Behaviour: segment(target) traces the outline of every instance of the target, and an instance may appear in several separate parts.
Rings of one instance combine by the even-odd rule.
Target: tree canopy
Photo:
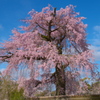
[[[67,88],[66,87],[68,77],[72,74],[68,74],[68,71],[73,73],[73,76],[79,76],[82,72],[86,71],[88,75],[88,73],[94,73],[94,69],[95,67],[91,60],[92,58],[92,51],[88,49],[89,44],[86,41],[86,29],[87,25],[83,23],[82,19],[86,19],[83,17],[78,17],[79,13],[75,12],[74,8],[76,8],[72,5],[66,6],[65,9],[61,8],[60,10],[56,10],[56,9],[49,5],[48,7],[43,8],[41,12],[36,12],[38,11],[33,10],[29,12],[30,16],[30,17],[22,21],[26,23],[26,26],[20,26],[21,29],[16,29],[12,30],[13,35],[11,36],[10,40],[3,43],[2,44],[0,51],[0,61],[4,62],[8,62],[8,65],[5,71],[6,74],[10,74],[14,68],[15,69],[17,70],[23,68],[27,67],[26,68],[31,71],[30,72],[29,79],[25,78],[19,78],[19,88],[23,87],[25,91],[24,90],[25,95],[29,96],[33,96],[35,92],[43,87],[44,87],[45,90],[45,86],[47,83],[51,83],[55,84],[56,88],[56,95],[64,95]]]

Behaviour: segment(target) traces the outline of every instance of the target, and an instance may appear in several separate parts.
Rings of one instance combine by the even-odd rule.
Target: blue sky
[[[19,20],[24,19],[28,16],[28,12],[34,9],[37,11],[41,11],[42,8],[48,6],[48,4],[50,4],[54,7],[57,7],[57,9],[64,8],[68,5],[71,4],[76,6],[75,12],[80,12],[80,15],[85,17],[88,18],[84,20],[84,23],[88,24],[87,31],[87,42],[91,44],[91,46],[89,48],[94,50],[94,56],[97,64],[100,64],[100,41],[99,43],[100,37],[100,0],[0,0],[0,42],[4,42],[3,41],[8,39],[11,34],[12,36],[11,30],[15,28],[18,28],[18,26],[25,25]],[[3,70],[4,66],[6,66],[6,64],[1,64],[3,65],[0,65],[1,70]],[[99,65],[98,66],[99,68]]]

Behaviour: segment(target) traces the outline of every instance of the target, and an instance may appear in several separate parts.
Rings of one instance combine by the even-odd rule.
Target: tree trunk
[[[56,95],[65,95],[65,89],[66,91],[65,86],[66,82],[65,81],[65,68],[63,68],[63,66],[60,68],[56,67]]]

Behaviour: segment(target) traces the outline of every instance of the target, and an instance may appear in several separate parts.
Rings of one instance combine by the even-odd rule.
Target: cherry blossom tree
[[[75,12],[74,8],[76,8],[72,5],[66,6],[66,8],[65,9],[61,8],[60,10],[56,10],[56,9],[49,5],[48,7],[43,8],[41,12],[36,12],[38,11],[33,10],[29,12],[30,16],[30,17],[22,21],[26,23],[26,26],[20,26],[21,29],[16,29],[12,30],[13,35],[11,36],[10,40],[3,43],[1,43],[0,56],[0,61],[4,62],[8,62],[8,65],[5,71],[3,71],[7,74],[10,74],[14,68],[16,71],[22,68],[27,68],[30,72],[29,79],[23,78],[22,77],[18,79],[19,88],[23,87],[25,91],[24,90],[25,95],[29,96],[33,96],[35,92],[39,89],[44,88],[45,90],[45,84],[50,83],[55,84],[56,88],[56,95],[65,95],[67,79],[68,79],[68,74],[66,74],[68,68],[72,70],[74,73],[74,75],[80,75],[82,71],[93,74],[94,73],[94,69],[95,67],[91,60],[92,56],[92,51],[88,49],[88,45],[86,41],[86,27],[88,26],[81,21],[86,18],[82,17],[78,17],[79,13]]]

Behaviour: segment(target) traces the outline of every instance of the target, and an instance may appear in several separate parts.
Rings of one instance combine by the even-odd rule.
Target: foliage
[[[2,76],[1,74],[0,87],[0,100],[5,100],[3,99],[12,100],[25,100],[25,97],[23,95],[23,90],[22,88],[19,92],[17,88],[18,87],[17,83],[16,83],[10,79],[10,76]]]
[[[21,30],[14,29],[10,41],[3,43],[0,52],[0,60],[3,62],[8,62],[9,65],[5,71],[5,73],[9,75],[12,71],[13,69],[18,70],[25,68],[27,68],[27,70],[30,70],[30,74],[28,77],[30,78],[24,77],[20,77],[18,81],[18,87],[24,89],[24,93],[25,95],[30,97],[34,96],[35,92],[38,90],[45,90],[46,84],[51,83],[51,84],[55,84],[56,90],[56,95],[65,95],[65,92],[67,88],[66,86],[68,86],[66,82],[71,78],[72,78],[69,84],[74,83],[72,85],[76,86],[80,75],[83,73],[85,74],[85,70],[87,74],[92,73],[93,75],[95,66],[94,65],[91,61],[92,55],[92,51],[88,49],[88,45],[86,41],[86,35],[87,35],[85,30],[87,26],[81,21],[86,18],[77,16],[80,14],[74,11],[74,6],[70,5],[68,6],[64,9],[57,10],[51,6],[50,5],[47,7],[43,8],[41,12],[37,12],[34,10],[30,11],[29,13],[31,17],[23,21],[28,24],[25,26],[21,26]],[[74,92],[78,89],[72,89],[70,86],[69,90],[72,91],[69,93],[76,93]],[[65,73],[69,71],[72,73],[67,74]],[[78,78],[78,79],[74,77],[75,76],[79,77]],[[72,81],[75,80],[77,81]]]
[[[39,93],[35,94],[35,96],[46,96],[48,92],[49,91],[44,90],[46,91],[43,91]]]
[[[90,89],[91,87],[91,92],[90,90],[91,94],[100,94],[100,82],[94,82],[93,84],[92,82]]]

